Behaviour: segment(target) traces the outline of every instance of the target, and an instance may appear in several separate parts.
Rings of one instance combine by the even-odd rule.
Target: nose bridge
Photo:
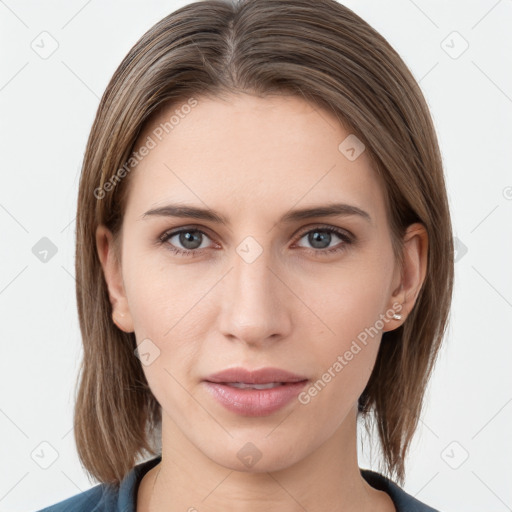
[[[246,342],[254,343],[285,332],[289,327],[289,318],[287,313],[283,294],[285,286],[275,275],[278,264],[272,257],[272,251],[270,247],[252,237],[246,237],[235,249],[233,256],[233,270],[228,274],[224,287],[225,295],[223,299],[224,306],[221,310],[221,328],[224,335],[238,338]]]

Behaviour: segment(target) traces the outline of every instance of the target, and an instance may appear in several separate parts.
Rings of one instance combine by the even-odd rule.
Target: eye
[[[307,242],[312,246],[312,250],[315,254],[322,255],[329,255],[346,249],[346,246],[353,243],[353,237],[346,231],[330,226],[319,226],[302,233],[300,239],[306,238]],[[330,248],[328,247],[333,241],[333,235],[340,240],[342,243]]]
[[[318,226],[313,229],[309,229],[301,234],[299,240],[307,237],[307,242],[311,244],[311,248],[304,247],[315,255],[330,255],[346,249],[348,245],[354,243],[354,236],[343,230],[330,226]],[[195,256],[199,254],[202,249],[208,248],[208,244],[204,241],[210,237],[202,230],[193,227],[185,228],[187,227],[176,230],[170,230],[163,233],[159,238],[160,243],[166,244],[166,247],[174,253],[181,256]],[[329,248],[330,244],[338,238],[341,242],[333,247]]]
[[[176,231],[168,231],[159,237],[159,240],[163,243],[168,242],[168,248],[173,252],[180,255],[188,256],[192,256],[200,250],[206,247],[203,243],[205,237],[210,238],[202,231],[195,228],[183,228]],[[177,238],[172,243],[171,242],[172,238]],[[177,247],[177,245],[180,245],[184,248]]]

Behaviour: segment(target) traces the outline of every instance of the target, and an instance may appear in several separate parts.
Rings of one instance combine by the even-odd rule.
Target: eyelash
[[[309,229],[298,235],[297,241],[298,241],[310,232],[319,231],[333,233],[339,237],[343,242],[340,246],[329,249],[310,249],[306,248],[307,251],[311,252],[316,256],[328,256],[346,250],[346,246],[355,243],[355,237],[347,232],[331,226],[323,226],[319,225]],[[175,230],[168,230],[158,237],[158,241],[162,246],[171,238],[176,235],[187,232],[197,232],[210,238],[207,233],[195,227],[188,227]],[[175,247],[170,244],[167,244],[169,250],[177,255],[186,257],[188,256],[193,257],[199,254],[202,249],[187,250],[189,249],[180,249]]]

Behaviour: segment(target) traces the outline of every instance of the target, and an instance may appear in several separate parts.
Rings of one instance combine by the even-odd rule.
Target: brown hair
[[[158,453],[156,432],[161,424],[161,409],[149,388],[138,358],[134,356],[135,335],[118,330],[111,318],[111,302],[96,249],[95,232],[98,224],[104,224],[116,235],[120,230],[129,181],[127,163],[134,149],[137,138],[152,116],[171,104],[195,97],[218,97],[224,93],[277,94],[297,95],[331,112],[363,142],[384,185],[396,257],[400,259],[402,237],[408,224],[421,221],[429,236],[427,274],[414,307],[402,326],[384,334],[373,372],[359,401],[359,413],[366,419],[374,415],[387,475],[403,483],[405,472],[405,458],[421,412],[424,394],[447,325],[453,285],[453,246],[450,216],[438,143],[427,105],[411,72],[385,39],[355,13],[333,0],[243,0],[239,1],[207,0],[184,6],[157,23],[134,45],[115,72],[101,100],[87,144],[80,181],[77,213],[76,256],[77,304],[84,351],[75,408],[74,429],[78,455],[88,473],[101,482],[117,485],[140,457]]]

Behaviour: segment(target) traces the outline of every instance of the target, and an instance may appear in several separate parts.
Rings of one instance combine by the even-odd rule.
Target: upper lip
[[[286,382],[298,382],[307,380],[307,377],[301,376],[278,368],[268,367],[254,370],[250,370],[240,367],[235,367],[218,372],[208,376],[205,380],[210,382],[219,383],[234,383],[236,382],[250,384],[260,384]]]

